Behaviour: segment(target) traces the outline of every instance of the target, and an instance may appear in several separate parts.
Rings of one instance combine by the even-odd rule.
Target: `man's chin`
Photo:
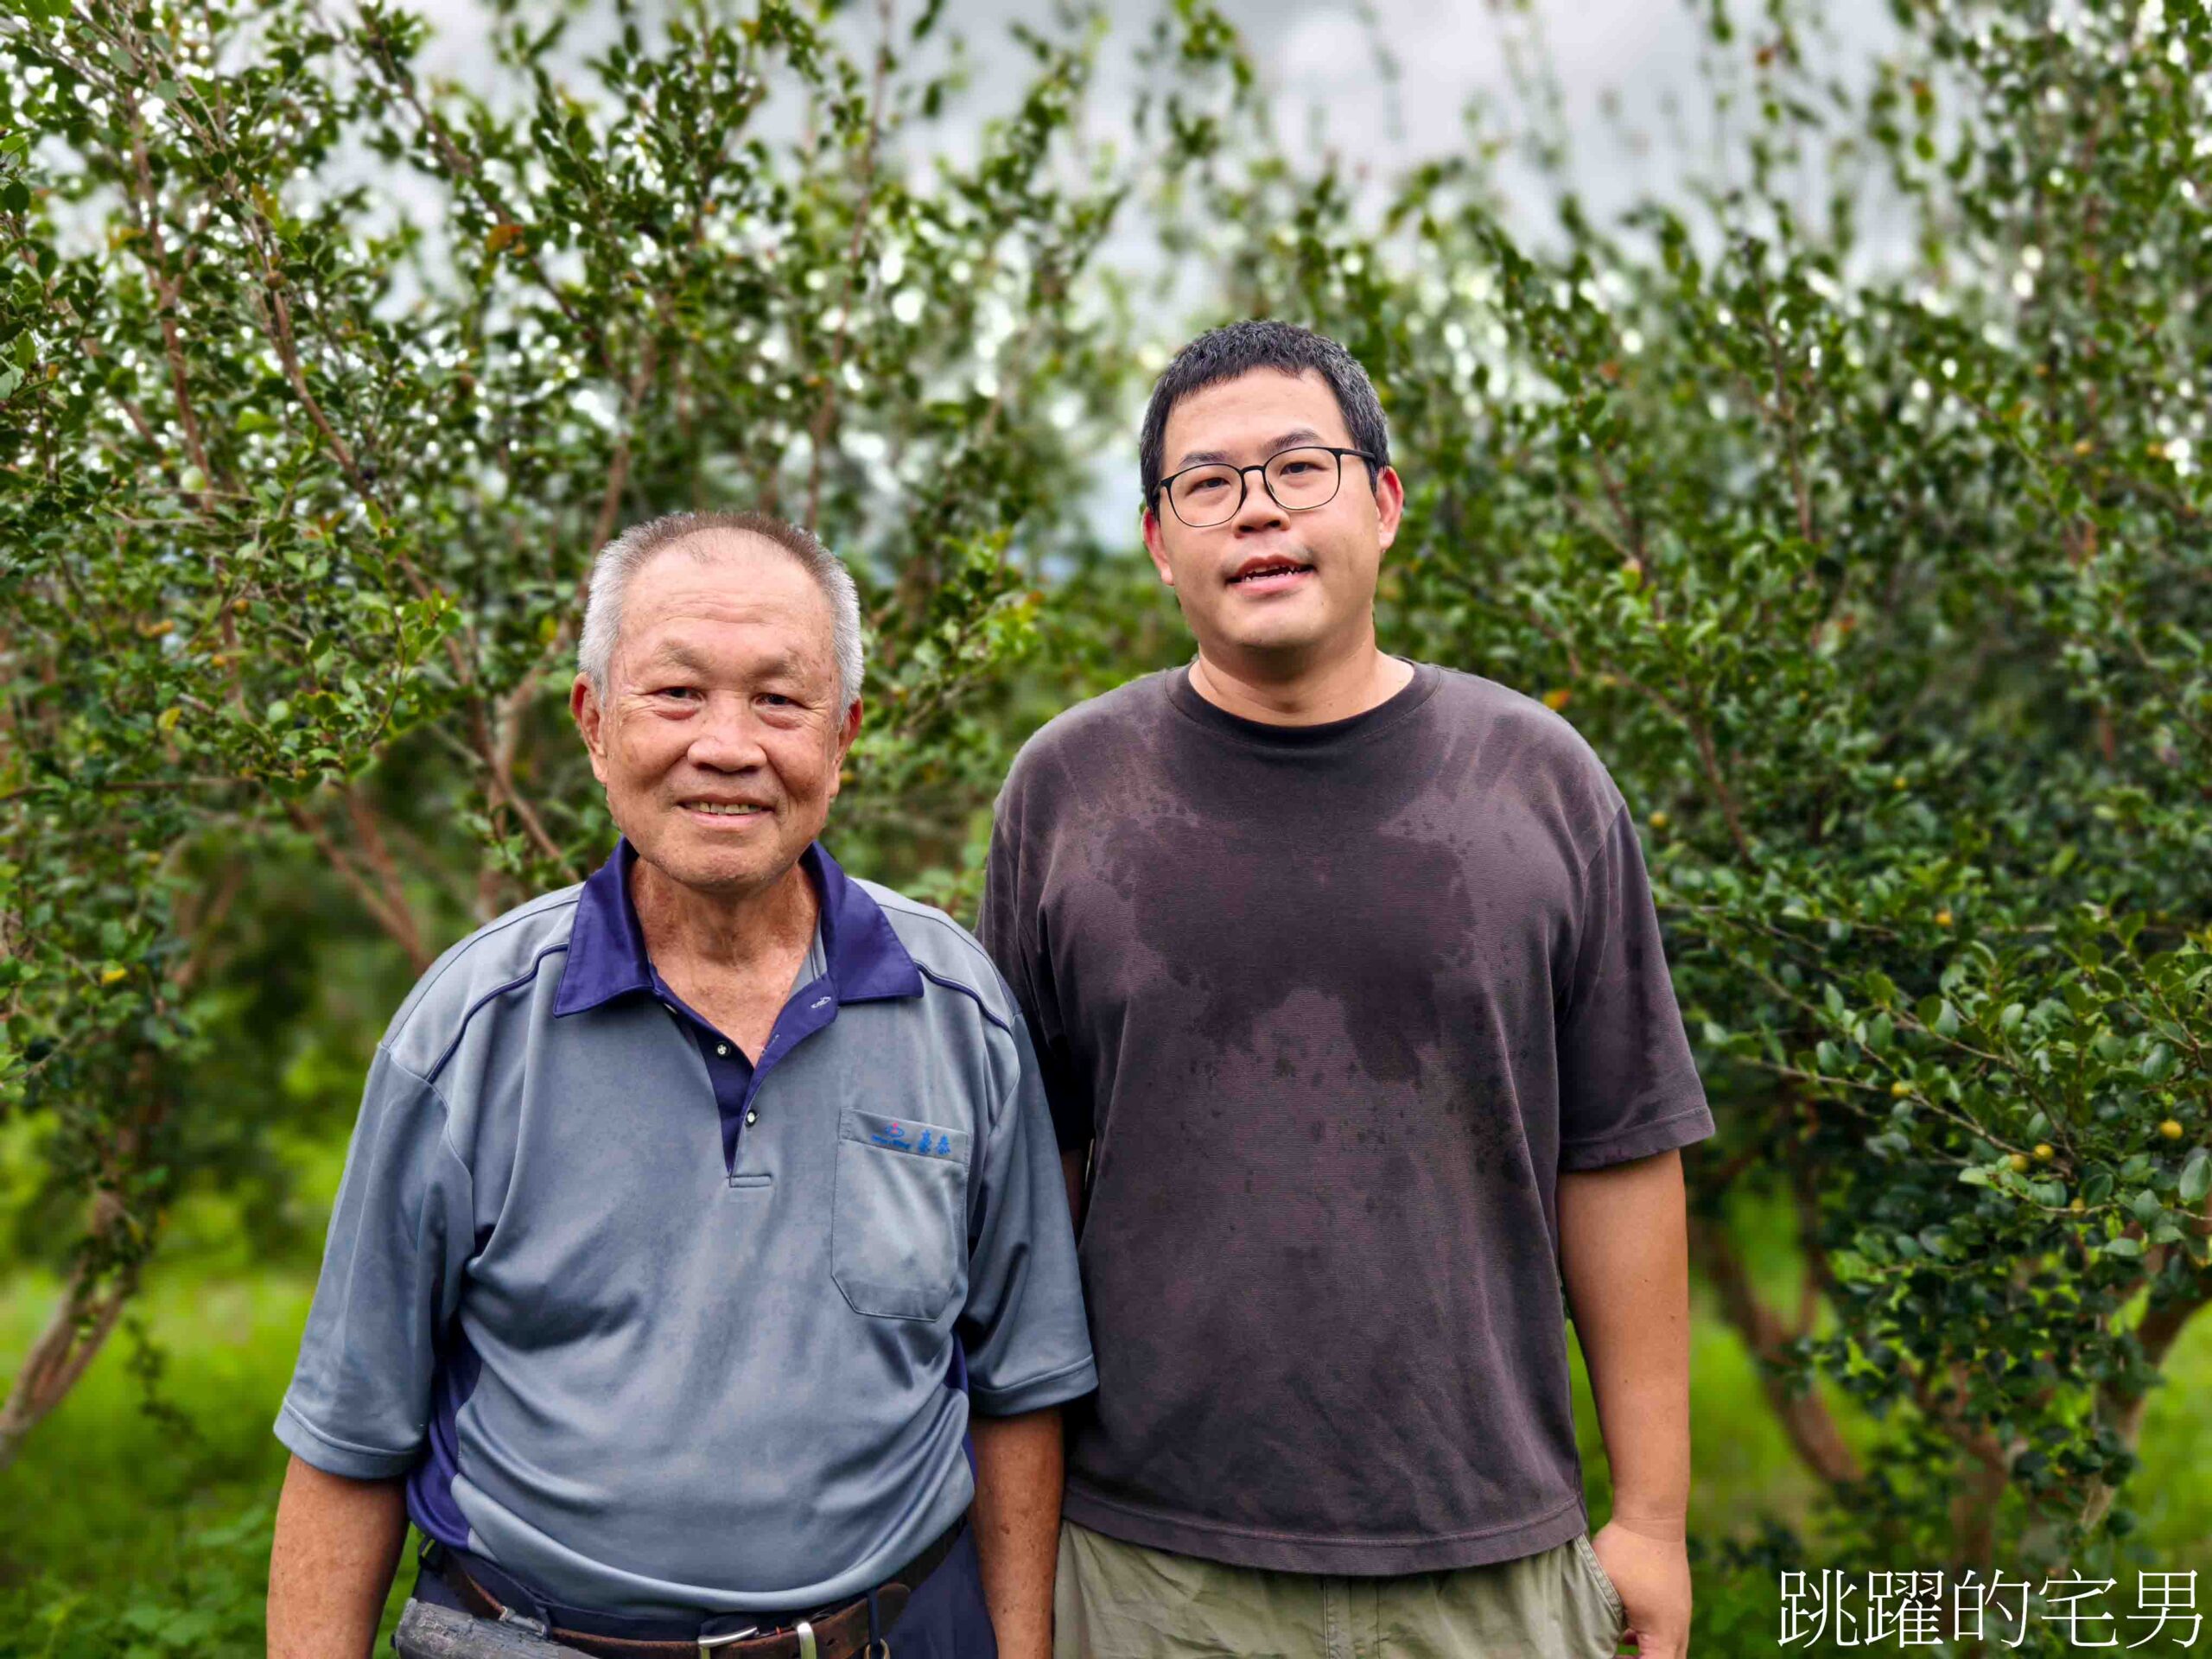
[[[1306,621],[1284,619],[1277,625],[1248,626],[1224,632],[1221,638],[1228,653],[1272,661],[1297,662],[1313,655],[1328,638],[1327,630]]]
[[[772,830],[747,836],[753,844],[744,846],[717,844],[716,831],[702,832],[685,823],[650,848],[640,848],[640,855],[671,880],[702,893],[734,898],[774,885],[797,861],[804,847],[788,848]]]

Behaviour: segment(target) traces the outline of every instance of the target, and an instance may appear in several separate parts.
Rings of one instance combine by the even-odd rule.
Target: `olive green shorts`
[[[1055,1600],[1055,1659],[1594,1659],[1616,1653],[1627,1624],[1620,1598],[1585,1535],[1522,1558],[1460,1569],[1385,1577],[1340,1577],[1258,1570],[1145,1548],[1064,1522],[1060,1540]]]

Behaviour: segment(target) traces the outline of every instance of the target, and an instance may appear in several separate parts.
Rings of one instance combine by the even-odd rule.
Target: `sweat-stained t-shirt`
[[[1382,1575],[1452,1568],[1532,1554],[1586,1529],[1558,1263],[1556,1176],[1678,1148],[1714,1129],[1671,988],[1639,842],[1623,797],[1587,743],[1559,715],[1491,680],[1420,664],[1399,694],[1355,718],[1305,728],[1254,723],[1206,702],[1180,669],[1142,678],[1057,717],[1022,749],[999,798],[979,932],[1027,1015],[1062,1147],[1094,1142],[1078,1251],[1100,1386],[1069,1412],[1068,1517],[1133,1543],[1253,1567]]]

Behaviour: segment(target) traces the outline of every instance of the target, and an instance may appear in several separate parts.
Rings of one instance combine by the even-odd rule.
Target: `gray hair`
[[[791,556],[820,587],[833,613],[832,645],[837,676],[840,715],[861,695],[864,670],[860,602],[855,582],[842,562],[805,530],[764,514],[747,512],[674,512],[634,524],[611,541],[596,555],[590,575],[585,614],[578,647],[578,666],[602,702],[607,693],[607,682],[631,577],[654,555],[695,537],[713,534],[748,536],[770,543]]]

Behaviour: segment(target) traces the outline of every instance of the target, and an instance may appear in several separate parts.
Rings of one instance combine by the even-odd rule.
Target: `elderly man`
[[[1058,1406],[1095,1385],[1051,1125],[1020,1013],[976,943],[944,915],[845,874],[817,842],[861,717],[860,610],[849,573],[804,532],[754,515],[677,515],[634,528],[599,556],[570,706],[623,838],[590,880],[516,908],[446,952],[394,1016],[372,1065],[296,1374],[276,1427],[293,1456],[278,1512],[268,1612],[271,1655],[358,1657],[370,1647],[409,1516],[426,1536],[418,1598],[546,1628],[558,1642],[613,1659],[829,1659],[1045,1653],[1061,1478]]]

